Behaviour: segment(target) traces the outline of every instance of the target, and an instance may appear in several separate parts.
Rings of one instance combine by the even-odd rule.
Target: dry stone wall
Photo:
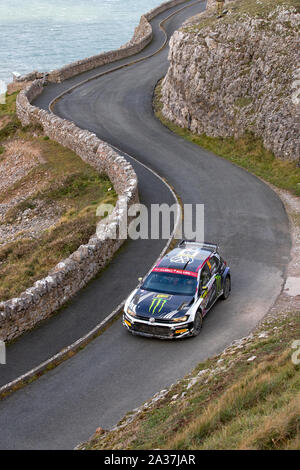
[[[17,298],[0,303],[0,339],[6,341],[14,339],[27,330],[32,328],[40,321],[46,318],[59,308],[94,277],[101,269],[105,267],[122,244],[124,240],[114,236],[116,227],[121,223],[128,223],[126,207],[138,202],[138,188],[136,175],[131,165],[107,144],[88,131],[80,129],[72,123],[31,105],[30,102],[43,91],[43,80],[36,80],[26,89],[19,94],[17,101],[17,113],[23,125],[32,124],[40,124],[47,136],[74,151],[85,161],[101,172],[106,172],[119,196],[114,212],[98,228],[96,234],[90,239],[88,244],[80,246],[71,256],[61,262],[50,272],[46,278],[36,282],[33,287],[28,289]]]

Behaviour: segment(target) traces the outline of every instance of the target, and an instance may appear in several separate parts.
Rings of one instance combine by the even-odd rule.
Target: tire
[[[231,291],[231,280],[229,276],[227,276],[224,282],[224,291],[221,297],[222,300],[226,300],[229,296]]]
[[[202,327],[203,319],[201,311],[198,311],[195,316],[194,323],[193,331],[192,336],[194,336],[194,337],[199,335],[201,331]]]

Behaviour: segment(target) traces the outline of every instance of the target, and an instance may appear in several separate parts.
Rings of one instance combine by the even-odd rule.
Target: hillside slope
[[[46,275],[61,261],[74,252],[94,234],[98,221],[96,210],[100,202],[116,204],[117,195],[109,179],[81,160],[79,156],[46,137],[39,126],[22,126],[16,115],[16,104],[17,92],[6,95],[6,104],[0,104],[0,280],[0,302],[16,297]]]
[[[89,442],[81,445],[79,449],[93,450],[112,449],[255,449],[261,450],[300,449],[300,396],[299,353],[291,348],[294,339],[300,337],[300,321],[299,312],[294,314],[285,313],[265,322],[254,334],[236,342],[220,355],[199,365],[193,373],[167,390],[162,391],[140,409],[127,415],[113,431],[105,432],[100,427]]]

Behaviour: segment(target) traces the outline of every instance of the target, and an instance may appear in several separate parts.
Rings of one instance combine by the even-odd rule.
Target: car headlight
[[[131,316],[135,317],[136,315],[136,314],[133,310],[128,307],[127,310],[127,312],[125,313],[127,313]]]
[[[184,316],[172,319],[173,322],[186,322],[188,320],[189,316],[187,315]]]

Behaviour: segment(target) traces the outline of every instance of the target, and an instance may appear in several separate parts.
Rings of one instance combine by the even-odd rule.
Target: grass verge
[[[292,7],[296,9],[297,13],[300,13],[300,5],[298,0],[276,0],[276,2],[269,0],[238,0],[238,1],[229,3],[226,8],[230,9],[231,15],[225,15],[221,18],[222,24],[231,24],[243,20],[246,14],[252,18],[266,19],[270,13],[274,10],[275,7]],[[214,25],[216,21],[216,16],[209,11],[201,15],[201,21],[198,21],[199,14],[192,18],[191,24],[183,27],[183,30],[191,33],[199,31],[207,27]]]
[[[173,386],[163,398],[145,407],[131,421],[127,415],[117,429],[94,436],[88,443],[82,444],[80,448],[89,450],[120,449],[192,449],[257,449],[261,450],[300,449],[300,365],[293,363],[292,358],[297,356],[291,346],[294,340],[300,337],[300,323],[299,312],[283,315],[265,324],[253,335],[227,349],[223,354],[198,365],[193,373]],[[251,361],[247,360],[256,357]]]
[[[204,134],[200,135],[194,134],[187,129],[182,128],[165,118],[162,113],[161,90],[162,79],[157,85],[155,90],[153,103],[155,115],[161,122],[165,126],[173,132],[187,140],[226,159],[243,168],[279,188],[288,190],[295,195],[300,196],[300,168],[295,165],[297,163],[280,160],[271,152],[264,148],[262,140],[250,133],[247,133],[243,136],[237,139],[230,137],[225,138],[219,137],[210,137]]]

